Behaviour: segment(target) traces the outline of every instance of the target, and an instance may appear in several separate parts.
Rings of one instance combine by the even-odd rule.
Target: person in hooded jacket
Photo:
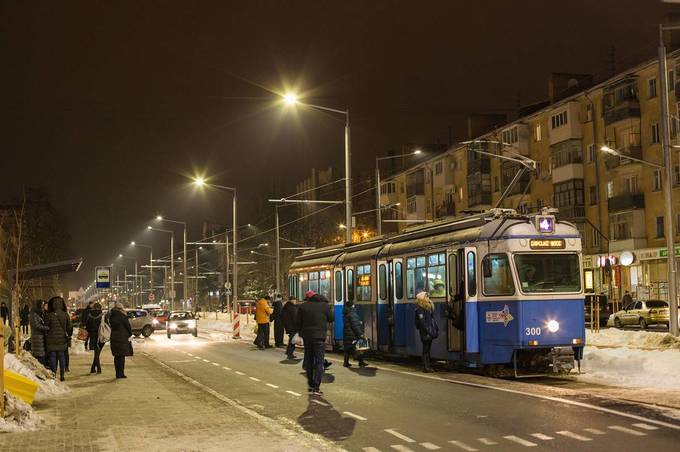
[[[94,303],[89,312],[86,325],[83,325],[87,328],[88,336],[86,342],[89,343],[89,349],[94,352],[94,356],[90,373],[94,373],[101,374],[100,354],[104,344],[99,342],[99,329],[103,316],[103,312],[99,303]]]
[[[22,334],[26,335],[29,333],[30,309],[27,302],[25,303],[22,308],[20,312],[20,322],[21,330]]]
[[[314,395],[321,395],[320,385],[322,380],[325,368],[325,341],[327,336],[329,323],[334,322],[334,314],[330,307],[327,299],[322,295],[308,292],[307,301],[299,306],[297,314],[297,325],[304,342],[306,370],[309,391]]]
[[[281,322],[289,339],[285,354],[289,360],[295,359],[296,357],[294,353],[295,349],[295,345],[292,341],[297,331],[296,323],[297,311],[296,298],[291,296],[282,309],[281,316]]]
[[[367,365],[364,360],[361,354],[357,355],[355,341],[360,338],[364,338],[364,326],[357,312],[353,301],[347,300],[343,308],[343,318],[344,322],[343,327],[343,331],[344,367],[351,367],[349,360],[351,355],[354,355],[358,362],[360,367],[364,367]]]
[[[33,357],[46,367],[50,367],[46,357],[46,334],[49,329],[43,318],[43,305],[45,304],[43,300],[35,300],[33,304],[33,309],[30,313],[30,328],[31,353]]]
[[[72,329],[71,321],[66,311],[64,299],[60,297],[54,297],[49,300],[48,304],[50,309],[47,319],[47,325],[49,329],[46,335],[46,350],[49,357],[49,361],[50,369],[56,373],[58,366],[60,373],[60,381],[64,381],[64,373],[66,369],[66,352],[68,348],[69,334]]]
[[[274,298],[272,305],[273,311],[271,318],[274,324],[274,331],[275,347],[284,347],[284,327],[281,315],[282,311],[283,305],[281,294],[277,293]]]
[[[132,344],[130,340],[132,333],[131,326],[128,319],[127,314],[122,303],[116,302],[109,315],[109,322],[111,329],[110,345],[112,354],[114,357],[114,363],[117,379],[127,378],[124,372],[125,368],[125,358],[128,356],[133,356],[133,351]]]
[[[428,373],[433,371],[430,362],[430,353],[432,341],[438,337],[439,331],[434,314],[434,303],[431,301],[426,292],[420,292],[416,295],[415,326],[419,333],[422,345],[422,354],[423,372]]]

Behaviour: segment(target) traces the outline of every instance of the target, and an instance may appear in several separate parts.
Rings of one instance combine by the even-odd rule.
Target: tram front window
[[[514,258],[520,280],[521,290],[526,293],[561,292],[579,292],[581,288],[579,261],[577,254],[549,254],[537,253],[535,254],[516,254]]]

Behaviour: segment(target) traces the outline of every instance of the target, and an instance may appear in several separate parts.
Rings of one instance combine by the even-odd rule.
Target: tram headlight
[[[558,324],[560,323],[555,320],[551,320],[547,322],[547,327],[550,333],[556,333],[559,329],[560,325]]]

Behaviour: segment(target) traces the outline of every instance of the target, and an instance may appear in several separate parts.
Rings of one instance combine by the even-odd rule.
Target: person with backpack
[[[65,309],[65,303],[63,298],[57,296],[51,298],[48,303],[49,308],[49,313],[47,319],[47,325],[49,329],[46,335],[46,348],[49,358],[49,365],[51,370],[56,374],[58,366],[60,373],[60,381],[65,381],[64,374],[66,367],[66,352],[68,348],[69,334],[72,329],[71,321]]]
[[[133,356],[133,350],[131,341],[132,331],[124,306],[120,302],[116,302],[109,315],[111,351],[114,358],[114,364],[116,372],[116,379],[122,379],[127,378],[124,372],[125,368],[125,358],[128,356]]]
[[[415,323],[415,327],[419,333],[422,345],[422,356],[423,372],[428,373],[435,371],[431,368],[430,357],[430,353],[432,341],[438,337],[439,331],[434,314],[434,303],[431,301],[426,292],[421,291],[416,296]]]
[[[88,332],[88,336],[85,342],[89,342],[89,349],[94,352],[94,356],[90,373],[94,373],[101,374],[101,369],[100,358],[101,350],[104,345],[99,338],[99,331],[102,323],[103,317],[101,306],[99,303],[95,303],[91,308],[88,314],[87,322],[85,326]]]
[[[343,331],[344,367],[351,367],[349,360],[351,355],[354,355],[358,362],[360,367],[364,367],[367,366],[361,354],[357,354],[356,347],[356,340],[360,339],[364,337],[364,326],[357,312],[353,301],[347,300],[343,309],[343,318],[344,322],[343,327]]]
[[[31,348],[30,350],[33,357],[46,367],[50,367],[46,357],[46,349],[45,338],[46,334],[49,329],[43,318],[43,305],[45,304],[43,300],[35,300],[33,304],[33,309],[30,314],[30,336]]]
[[[282,309],[281,314],[281,321],[289,339],[285,354],[289,360],[295,359],[296,357],[294,353],[296,344],[292,342],[297,330],[296,323],[297,309],[295,297],[291,296]]]

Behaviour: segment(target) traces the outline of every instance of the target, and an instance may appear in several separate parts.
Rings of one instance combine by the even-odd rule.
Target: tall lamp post
[[[237,249],[238,243],[237,210],[237,193],[236,188],[211,183],[207,183],[205,179],[199,177],[194,179],[194,186],[201,187],[207,186],[222,190],[231,192],[233,197],[233,254],[234,258],[233,263],[233,285],[232,312],[233,313],[237,312],[238,298],[238,266]]]
[[[151,226],[147,226],[147,230],[168,233],[171,235],[170,246],[170,268],[171,266],[170,275],[171,288],[170,292],[171,310],[174,310],[175,291],[174,268],[174,231],[157,228]]]
[[[186,222],[182,221],[168,219],[158,215],[155,220],[179,224],[183,225],[183,298],[186,302],[188,293],[187,284],[187,259],[188,261],[187,252],[187,226]]]
[[[288,93],[283,96],[284,103],[289,106],[300,105],[319,110],[340,114],[345,116],[344,140],[345,144],[344,152],[345,174],[345,204],[346,208],[345,223],[347,227],[345,230],[345,242],[349,244],[352,240],[352,227],[351,174],[351,159],[350,136],[350,121],[349,110],[341,110],[307,103],[303,103],[298,100],[298,96],[292,93]]]
[[[150,270],[149,274],[150,290],[152,294],[154,292],[153,279],[153,250],[151,245],[141,244],[134,241],[132,241],[131,243],[130,241],[130,246],[134,247],[138,247],[145,248],[149,249],[150,256],[149,257],[149,266]]]
[[[139,291],[138,288],[138,262],[137,258],[123,255],[124,254],[119,254],[117,259],[127,259],[133,261],[135,266],[134,281],[133,287],[134,293],[135,304],[140,304],[136,302],[138,302],[137,295]],[[127,281],[124,282],[127,284]]]
[[[382,208],[380,199],[381,195],[381,183],[379,163],[382,161],[387,160],[406,157],[407,156],[418,155],[422,153],[421,149],[417,149],[412,152],[408,154],[391,156],[379,157],[376,156],[375,163],[376,192],[376,231],[378,236],[382,235],[382,214],[381,216]]]

